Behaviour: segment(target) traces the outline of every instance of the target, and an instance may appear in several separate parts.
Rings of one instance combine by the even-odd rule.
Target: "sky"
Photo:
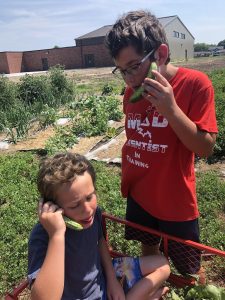
[[[53,48],[55,46],[64,47],[76,45],[74,39],[80,36],[106,25],[111,25],[124,13],[133,10],[144,9],[148,9],[158,17],[163,17],[177,15],[195,38],[195,43],[218,44],[220,41],[225,39],[225,4],[224,0],[141,0],[73,0],[0,0],[0,52],[7,51],[24,51]]]

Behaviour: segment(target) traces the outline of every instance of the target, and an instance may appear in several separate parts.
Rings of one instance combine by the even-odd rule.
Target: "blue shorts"
[[[112,262],[116,275],[117,279],[119,280],[123,288],[125,294],[133,287],[135,283],[137,283],[141,278],[142,280],[143,276],[141,272],[139,260],[139,257],[117,257],[119,258],[114,258],[113,257]],[[104,294],[102,299],[106,300],[107,299],[106,294],[106,290],[104,290]]]

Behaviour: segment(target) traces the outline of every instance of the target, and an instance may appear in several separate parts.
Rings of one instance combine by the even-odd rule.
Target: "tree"
[[[219,46],[223,46],[224,50],[225,48],[225,40],[223,40],[219,42],[218,45]]]
[[[208,49],[209,45],[205,43],[197,43],[195,44],[194,45],[194,50],[195,52],[204,51],[208,51]]]

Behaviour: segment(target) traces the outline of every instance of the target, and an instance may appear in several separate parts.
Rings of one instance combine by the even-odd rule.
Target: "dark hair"
[[[109,50],[112,57],[116,58],[121,50],[122,49],[128,46],[132,46],[136,49],[137,53],[142,55],[149,52],[154,49],[156,50],[161,44],[165,44],[169,47],[165,32],[157,17],[150,12],[141,10],[139,11],[132,11],[125,14],[120,17],[113,26],[111,30],[107,34],[105,40],[105,45]],[[149,59],[155,60],[154,53]],[[166,62],[167,64],[170,60],[169,56]]]
[[[58,190],[60,186],[65,183],[72,182],[76,180],[77,176],[83,175],[87,171],[90,175],[92,179],[94,187],[96,178],[94,169],[91,163],[84,156],[68,152],[65,153],[60,153],[53,156],[42,161],[40,164],[37,181],[38,189],[42,198],[44,199],[44,202],[49,201],[56,202],[56,197]]]

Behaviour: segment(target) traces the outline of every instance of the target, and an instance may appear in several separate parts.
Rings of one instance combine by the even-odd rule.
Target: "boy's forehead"
[[[119,53],[115,60],[116,65],[121,66],[128,66],[133,64],[139,62],[142,57],[141,55],[137,53],[136,49],[132,46],[129,46],[122,48]]]

